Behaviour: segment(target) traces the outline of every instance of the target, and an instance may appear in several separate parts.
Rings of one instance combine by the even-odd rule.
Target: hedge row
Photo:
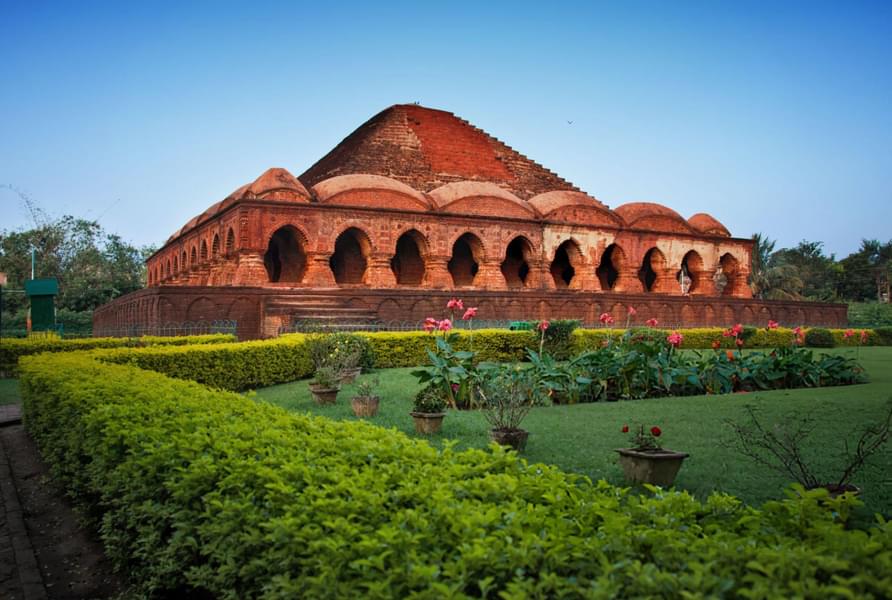
[[[814,597],[825,596],[890,597],[892,593],[892,523],[879,523],[866,531],[849,531],[835,518],[850,508],[849,500],[830,501],[832,507],[820,506],[816,493],[754,509],[719,493],[701,503],[682,491],[639,496],[540,464],[532,465],[505,450],[436,450],[426,442],[361,422],[341,422],[288,412],[244,397],[124,365],[102,363],[85,354],[27,357],[21,365],[26,424],[56,476],[98,522],[108,556],[130,576],[137,594],[161,598],[172,592],[227,599],[317,597],[681,597],[685,596]]]
[[[16,373],[18,359],[23,356],[45,352],[65,352],[89,350],[103,348],[139,347],[146,346],[178,346],[234,342],[237,338],[231,334],[209,334],[192,336],[147,336],[127,338],[116,338],[112,337],[100,338],[63,339],[56,336],[34,337],[25,339],[3,338],[0,342],[0,372]]]
[[[302,334],[288,334],[273,340],[176,347],[123,348],[97,351],[97,355],[104,361],[116,363],[130,363],[177,378],[196,381],[217,389],[242,390],[284,383],[311,376],[313,368]],[[528,348],[538,348],[539,336],[535,331],[511,331],[499,329],[484,329],[473,331],[460,331],[454,347],[459,350],[475,350],[479,361],[511,362],[526,359]],[[379,368],[410,367],[428,364],[427,350],[435,348],[435,335],[419,332],[396,332],[362,333],[370,342],[375,356],[375,366]],[[623,330],[598,329],[590,330],[577,329],[571,336],[573,353],[598,347],[609,338],[616,339],[623,334]],[[726,348],[733,348],[733,339],[723,337],[721,328],[683,329],[684,341],[682,348],[710,348],[713,340],[719,339]],[[792,330],[780,329],[771,331],[748,329],[747,347],[772,347],[792,344],[793,336]],[[871,333],[871,342],[876,338]]]

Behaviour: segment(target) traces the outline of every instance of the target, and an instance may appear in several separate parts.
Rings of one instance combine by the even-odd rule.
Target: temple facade
[[[622,323],[627,305],[672,326],[740,323],[765,324],[770,317],[786,324],[843,325],[846,317],[844,305],[753,301],[748,284],[752,240],[732,237],[723,225],[704,212],[686,219],[664,205],[638,202],[611,208],[496,139],[449,113],[414,105],[396,105],[374,116],[299,177],[275,167],[190,220],[147,260],[148,287],[98,309],[93,319],[96,333],[182,321],[229,319],[238,321],[241,337],[268,337],[298,320],[379,321],[413,321],[442,313],[443,299],[456,294],[479,306],[483,319],[578,318],[591,323],[602,312],[613,312]]]

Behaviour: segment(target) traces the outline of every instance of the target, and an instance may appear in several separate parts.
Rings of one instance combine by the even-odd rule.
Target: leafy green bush
[[[834,338],[830,331],[830,330],[822,328],[811,328],[806,330],[805,335],[805,343],[807,346],[814,347],[829,348],[834,346]]]
[[[456,330],[450,333],[458,334],[452,347],[458,351],[475,351],[479,361],[504,362],[522,360],[526,353],[527,348],[538,346],[538,332],[530,331],[513,331],[501,329],[481,329],[479,330]],[[375,358],[375,367],[382,368],[418,366],[428,363],[427,350],[435,350],[435,334],[416,332],[380,332],[358,334],[369,339]]]
[[[544,350],[559,360],[563,360],[569,358],[574,352],[574,348],[572,334],[580,326],[580,321],[571,319],[561,319],[550,321],[545,333]],[[529,321],[526,326],[535,333],[538,345],[538,339],[541,334],[537,329],[540,322],[536,321]]]
[[[27,427],[56,476],[98,525],[109,558],[130,577],[140,597],[164,597],[173,593],[229,599],[316,597],[767,597],[892,596],[892,522],[880,522],[865,531],[846,531],[843,520],[856,500],[797,490],[795,497],[754,509],[720,493],[701,503],[684,492],[661,491],[643,496],[524,460],[502,449],[456,451],[451,445],[439,451],[425,442],[362,422],[339,422],[285,411],[241,396],[124,365],[103,363],[81,353],[29,356],[22,361],[22,389]]]
[[[873,330],[879,345],[892,345],[892,327],[886,326],[878,327]]]
[[[179,346],[235,342],[235,336],[230,334],[211,334],[207,335],[171,337],[167,336],[145,336],[137,338],[98,338],[64,339],[55,336],[20,339],[4,339],[0,345],[0,371],[14,375],[17,369],[17,362],[20,357],[43,352],[66,352],[105,348],[156,346]]]

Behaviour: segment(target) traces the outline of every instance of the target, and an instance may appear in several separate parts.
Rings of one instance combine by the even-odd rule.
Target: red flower
[[[732,351],[731,350],[727,350],[726,353],[726,357],[728,360],[733,362],[734,360],[734,355]]]
[[[847,329],[843,334],[845,339],[847,339],[855,335],[853,334],[855,333],[853,329]]]
[[[723,337],[732,337],[732,332],[729,328],[728,330],[724,330],[722,334]]]
[[[739,323],[734,325],[731,329],[731,333],[736,337],[740,335],[743,331],[743,325]]]
[[[537,329],[542,332],[546,331],[549,327],[550,325],[549,321],[545,320],[542,320],[538,325]]]
[[[742,348],[744,344],[744,342],[742,339],[738,338],[736,340],[736,344],[738,348]]]
[[[469,307],[465,312],[462,317],[462,320],[467,320],[471,319],[476,316],[477,312],[477,307]]]
[[[779,326],[778,322],[773,320],[769,320],[768,323],[767,327],[769,330],[773,330],[778,328]]]
[[[637,313],[636,309],[634,307],[630,306],[629,306],[627,310],[628,315],[631,316],[635,316]]]
[[[454,310],[460,310],[464,309],[462,299],[452,298],[447,304],[447,309]]]
[[[869,339],[869,335],[867,330],[862,330],[860,336],[860,340],[862,344],[866,343]]]
[[[683,340],[683,335],[675,331],[666,337],[667,341],[670,345],[676,348],[680,347]]]
[[[599,317],[599,321],[603,324],[610,324],[614,322],[613,318],[610,314],[605,312],[606,313],[602,313]]]
[[[721,344],[722,343],[718,340],[714,340],[712,343],[712,346],[713,350],[717,350],[720,348]]]
[[[653,426],[650,430],[651,434],[655,437],[659,437],[662,433],[661,429],[657,426]]]
[[[658,320],[655,318],[650,318],[652,319],[648,319],[645,323],[648,327],[654,327],[654,328],[658,326]]]
[[[450,319],[445,319],[443,320],[438,322],[438,328],[439,330],[444,332],[449,331],[452,327],[452,323]]]
[[[627,424],[622,427],[622,433],[628,433],[630,429],[628,425]]]
[[[431,317],[426,318],[424,323],[423,328],[426,332],[430,333],[436,329],[438,325],[438,321]]]
[[[792,330],[795,335],[798,336],[802,333],[802,329],[799,325]]]

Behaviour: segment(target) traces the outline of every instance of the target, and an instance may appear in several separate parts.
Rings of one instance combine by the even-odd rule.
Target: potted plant
[[[537,373],[533,369],[507,365],[501,365],[485,369],[477,382],[477,394],[482,403],[483,414],[491,426],[491,439],[499,444],[509,446],[519,452],[525,448],[529,433],[519,426],[534,405],[545,404],[548,397],[546,388],[537,377]]]
[[[373,393],[379,382],[376,378],[369,378],[358,383],[356,394],[351,400],[351,406],[356,417],[372,417],[376,415],[378,411],[380,399]]]
[[[338,374],[334,368],[327,366],[323,366],[316,369],[313,377],[309,383],[309,389],[316,402],[321,405],[331,404],[335,403],[340,387],[338,380]]]
[[[620,463],[627,481],[631,483],[645,483],[667,487],[672,485],[683,462],[689,455],[685,453],[662,449],[658,439],[662,434],[662,430],[657,426],[653,426],[646,430],[644,424],[639,424],[633,434],[633,447],[618,449]],[[622,433],[632,433],[630,426],[625,424],[622,428]]]
[[[429,385],[418,392],[415,397],[414,409],[411,413],[417,433],[427,435],[437,433],[441,428],[445,415],[446,401],[439,386]]]
[[[861,490],[850,482],[854,475],[868,464],[870,457],[881,449],[892,436],[892,401],[890,401],[884,415],[875,422],[852,434],[859,436],[853,451],[843,437],[842,461],[837,468],[838,476],[818,475],[813,465],[819,462],[803,452],[803,441],[814,431],[815,419],[811,416],[789,415],[775,424],[765,424],[759,420],[756,409],[750,405],[744,406],[748,419],[742,424],[730,420],[726,421],[736,435],[730,446],[761,465],[790,477],[806,489],[826,489],[832,498],[845,493],[859,494]]]

